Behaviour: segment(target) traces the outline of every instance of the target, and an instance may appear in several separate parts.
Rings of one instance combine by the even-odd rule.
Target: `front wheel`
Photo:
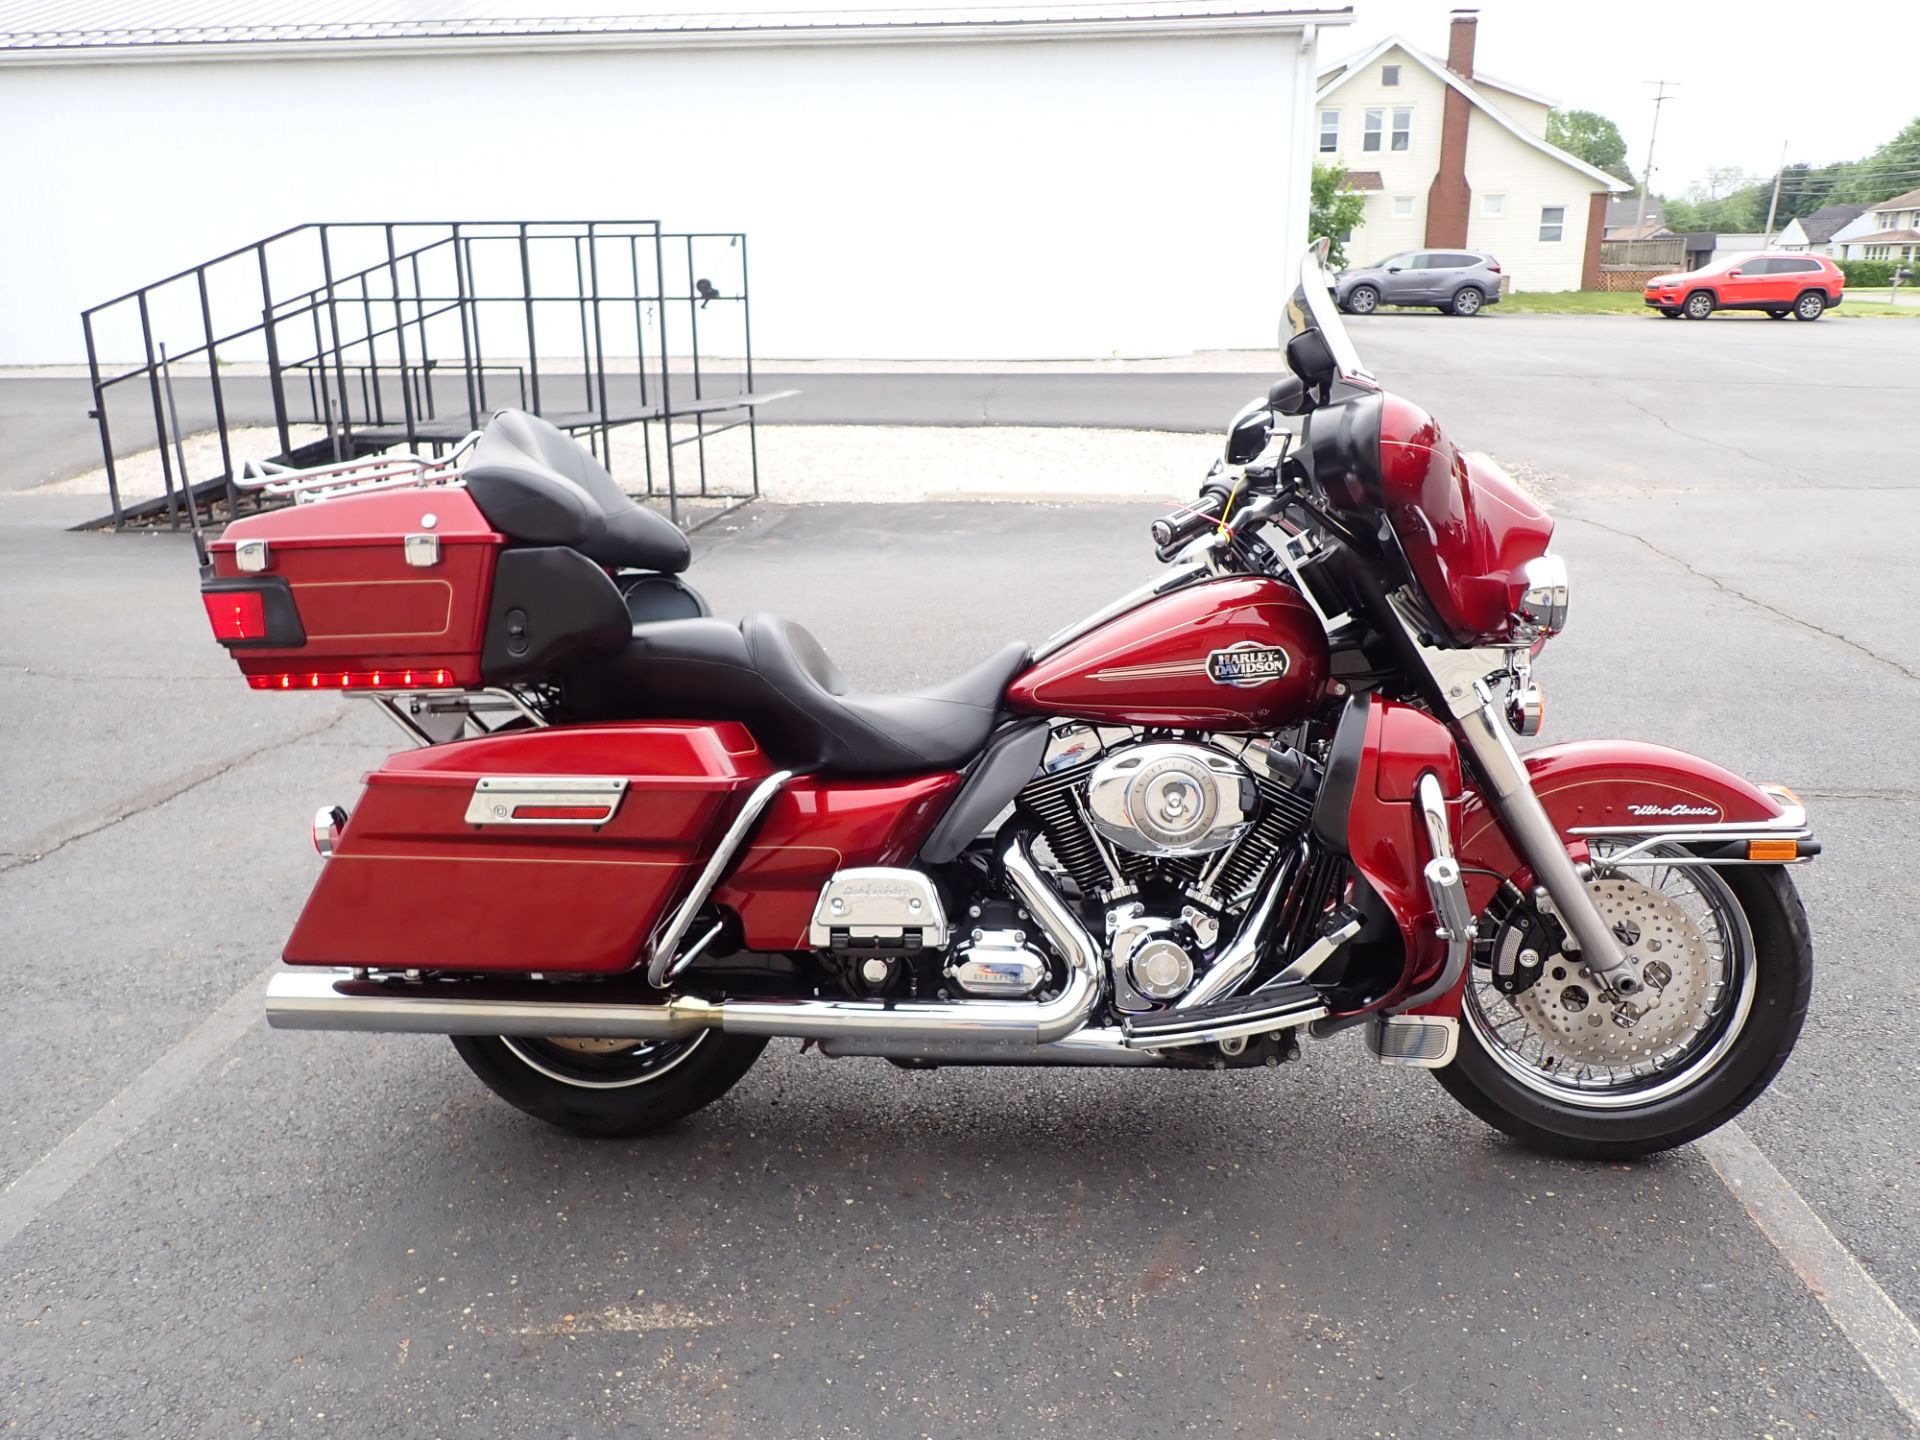
[[[1703,320],[1709,317],[1715,308],[1714,296],[1707,291],[1695,291],[1687,297],[1681,309],[1689,320]]]
[[[729,1035],[708,1029],[681,1041],[653,1042],[575,1037],[450,1037],[461,1058],[492,1091],[527,1114],[574,1133],[599,1138],[634,1137],[662,1128],[719,1098],[745,1075],[767,1044],[765,1037]]]
[[[1511,920],[1501,926],[1468,976],[1457,1057],[1435,1075],[1453,1096],[1483,1120],[1537,1150],[1585,1159],[1628,1160],[1689,1142],[1734,1118],[1763,1091],[1787,1059],[1803,1024],[1811,986],[1811,946],[1805,911],[1787,874],[1777,867],[1658,866],[1597,874],[1589,886],[1654,1001],[1624,1025],[1621,1008],[1608,1005],[1574,953],[1547,953],[1531,987],[1506,995],[1493,982],[1503,951],[1520,951],[1535,935]]]
[[[1369,285],[1362,284],[1354,286],[1347,296],[1345,307],[1350,313],[1361,315],[1370,315],[1378,308],[1380,297],[1378,290]]]

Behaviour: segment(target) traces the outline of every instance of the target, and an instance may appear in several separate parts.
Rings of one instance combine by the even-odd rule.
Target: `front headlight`
[[[1546,554],[1526,563],[1521,572],[1526,588],[1517,608],[1518,617],[1544,637],[1560,633],[1566,626],[1569,604],[1569,577],[1565,561],[1559,556]]]

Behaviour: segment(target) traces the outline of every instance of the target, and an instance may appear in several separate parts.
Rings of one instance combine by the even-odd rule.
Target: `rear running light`
[[[266,639],[266,622],[264,600],[262,592],[251,590],[229,590],[213,592],[203,591],[202,598],[216,639],[224,642]]]
[[[449,669],[400,669],[365,671],[295,671],[248,675],[250,687],[259,690],[336,690],[367,689],[410,690],[455,687],[457,683]]]
[[[1488,260],[1485,267],[1490,273],[1502,273],[1501,267],[1497,261]]]
[[[513,807],[510,818],[516,821],[582,821],[599,822],[610,818],[611,807],[604,803],[589,805],[517,805]]]

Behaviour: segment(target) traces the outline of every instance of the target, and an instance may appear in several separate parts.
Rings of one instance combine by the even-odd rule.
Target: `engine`
[[[1071,727],[1057,734],[1043,771],[1020,794],[1015,807],[1038,823],[1054,862],[1071,878],[1083,901],[1102,906],[1115,1004],[1124,1011],[1141,1012],[1176,1002],[1206,969],[1276,865],[1297,865],[1319,780],[1317,768],[1298,751],[1264,738],[1220,744],[1140,737],[1135,731]]]

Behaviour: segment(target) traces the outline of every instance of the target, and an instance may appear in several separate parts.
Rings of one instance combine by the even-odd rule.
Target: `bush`
[[[1850,287],[1872,288],[1892,285],[1894,272],[1903,267],[1920,272],[1920,264],[1889,260],[1846,259],[1835,262],[1843,272]]]

